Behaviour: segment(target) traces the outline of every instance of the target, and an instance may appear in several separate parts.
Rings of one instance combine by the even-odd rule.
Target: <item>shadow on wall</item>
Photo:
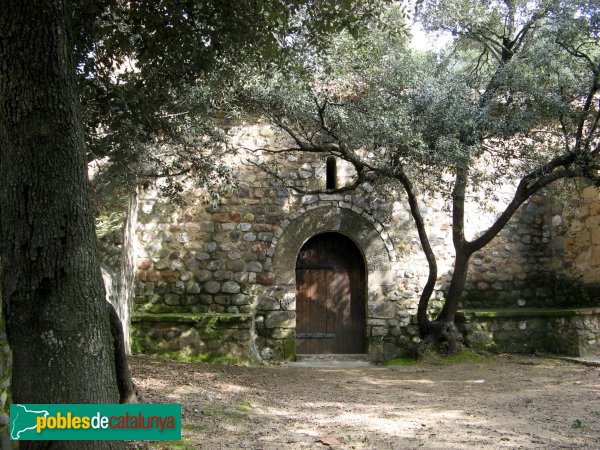
[[[540,308],[555,307],[579,307],[600,305],[600,283],[584,283],[583,278],[570,272],[571,263],[565,259],[565,239],[563,235],[569,231],[561,218],[562,207],[555,205],[548,198],[535,196],[521,208],[505,228],[487,247],[473,255],[461,306],[468,308],[511,308],[534,307]]]

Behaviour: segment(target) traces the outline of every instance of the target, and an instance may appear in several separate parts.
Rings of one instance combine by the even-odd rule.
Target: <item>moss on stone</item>
[[[500,308],[498,309],[464,309],[459,311],[459,314],[468,320],[469,317],[482,318],[533,318],[556,317],[566,317],[582,315],[589,315],[600,314],[600,308],[512,308]]]
[[[133,323],[142,322],[165,322],[188,323],[195,323],[213,319],[222,322],[226,323],[238,321],[250,320],[252,315],[245,313],[179,313],[175,312],[159,313],[139,313],[134,314],[131,320]]]
[[[407,366],[418,365],[424,363],[441,365],[442,364],[451,364],[465,362],[474,363],[489,362],[493,361],[493,357],[482,355],[468,349],[462,349],[461,351],[454,355],[445,356],[433,351],[426,353],[425,357],[420,360],[413,358],[399,358],[383,361],[381,365],[388,366]]]
[[[554,333],[545,333],[543,337],[543,348],[547,351],[553,353],[560,353],[564,351],[565,342],[561,342],[561,340],[558,335]]]
[[[289,338],[284,340],[282,344],[283,358],[286,360],[295,361],[296,359],[296,343],[294,338]]]

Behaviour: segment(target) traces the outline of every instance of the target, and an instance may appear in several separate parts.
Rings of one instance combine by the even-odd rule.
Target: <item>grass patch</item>
[[[470,363],[477,363],[492,362],[495,357],[479,354],[468,349],[464,349],[454,355],[447,356],[434,352],[430,352],[426,354],[424,358],[420,360],[409,358],[400,358],[388,360],[383,362],[383,366],[411,366],[418,365],[423,363],[440,365],[461,363],[465,362]]]
[[[241,401],[234,408],[242,412],[248,412],[246,413],[253,412],[253,410],[251,406],[251,403],[247,401]]]
[[[229,365],[256,365],[255,361],[246,357],[240,357],[233,355],[215,355],[211,353],[204,353],[197,355],[182,355],[177,352],[164,351],[159,354],[147,354],[144,356],[155,356],[179,361],[190,362],[198,362],[214,364]]]
[[[195,433],[205,432],[207,431],[207,427],[203,425],[195,424],[183,424],[182,426],[182,430],[183,430]]]
[[[409,358],[398,358],[389,360],[383,362],[383,366],[412,366],[421,363],[421,361],[415,359]]]
[[[443,356],[438,356],[435,360],[430,362],[438,364],[451,364],[465,362],[472,363],[476,363],[491,362],[493,359],[493,357],[483,355],[472,351],[467,349],[463,349],[456,354],[445,357]]]
[[[571,425],[571,428],[576,429],[584,429],[585,427],[584,423],[579,419],[575,419]]]

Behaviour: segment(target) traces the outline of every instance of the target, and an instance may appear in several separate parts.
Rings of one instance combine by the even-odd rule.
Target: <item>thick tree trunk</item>
[[[2,277],[2,293],[8,340],[13,352],[12,394],[14,403],[117,403],[118,399],[113,347],[96,246],[84,155],[84,147],[75,82],[75,72],[64,0],[5,0],[0,18],[0,172],[0,256],[3,262]],[[31,441],[21,443],[20,448],[122,448],[120,442]]]
[[[465,283],[469,262],[470,254],[462,248],[457,251],[454,269],[452,276],[450,285],[446,294],[446,300],[441,312],[434,321],[429,323],[429,329],[427,334],[418,349],[418,357],[422,357],[429,347],[434,346],[443,349],[445,353],[452,354],[456,353],[458,349],[457,336],[457,331],[454,322],[460,299]]]
[[[452,195],[452,220],[453,242],[456,254],[454,268],[449,288],[446,294],[446,300],[440,313],[433,322],[429,322],[427,331],[417,350],[418,357],[422,357],[427,350],[432,346],[442,349],[449,354],[456,353],[458,348],[456,330],[454,323],[456,313],[461,295],[465,284],[470,256],[472,255],[471,245],[466,240],[464,234],[465,193],[468,179],[468,168],[465,164],[457,168],[456,180]]]

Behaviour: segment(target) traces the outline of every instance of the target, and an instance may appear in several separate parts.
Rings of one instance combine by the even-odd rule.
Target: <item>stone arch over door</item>
[[[385,318],[390,319],[395,316],[395,305],[385,299],[385,294],[394,283],[394,269],[396,258],[392,245],[384,228],[370,216],[361,210],[334,206],[329,203],[325,205],[319,205],[294,216],[285,227],[270,251],[272,258],[272,270],[274,282],[270,289],[278,295],[281,312],[273,311],[272,302],[268,310],[264,310],[259,302],[256,312],[258,316],[265,316],[265,325],[273,339],[277,336],[284,340],[295,335],[284,332],[285,327],[295,324],[296,263],[298,254],[305,243],[315,235],[328,232],[336,232],[344,235],[354,242],[364,257],[365,266],[367,315],[366,325],[367,345],[371,336],[370,320]],[[278,347],[275,341],[267,338],[259,347],[265,345]],[[284,350],[284,355],[290,354]]]

